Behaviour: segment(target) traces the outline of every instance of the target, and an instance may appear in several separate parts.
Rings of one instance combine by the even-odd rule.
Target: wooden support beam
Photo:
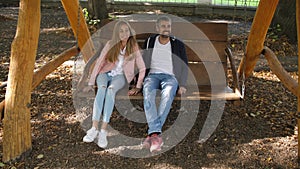
[[[241,76],[243,72],[244,71],[246,79],[249,75],[251,75],[253,71],[259,56],[263,50],[265,38],[269,27],[276,9],[279,0],[260,0],[258,7],[256,11],[255,15],[250,32],[246,48],[246,57],[243,57],[239,66],[238,70],[238,74]]]
[[[8,79],[8,83],[5,98],[5,116],[3,120],[3,153],[2,160],[5,162],[18,158],[32,147],[31,138],[30,111],[29,109],[31,100],[31,88],[36,54],[38,46],[38,41],[40,29],[40,0],[20,0],[18,21],[16,34],[11,47],[11,55]]]
[[[297,109],[298,115],[297,119],[298,118],[297,122],[298,126],[298,162],[300,159],[300,135],[299,137],[300,129],[300,118],[299,114],[300,110],[300,78],[299,80],[300,70],[299,68],[300,64],[300,57],[299,59],[300,55],[300,4],[299,0],[297,0],[296,3],[296,20],[297,30],[298,46],[298,86],[297,91],[298,89],[297,102],[298,104]]]
[[[277,76],[287,89],[289,89],[293,94],[297,96],[298,92],[298,86],[297,81],[292,78],[284,68],[281,64],[280,62],[273,51],[267,47],[264,47],[264,51],[263,53],[265,56],[266,60],[267,60],[271,70]]]
[[[36,87],[44,80],[46,76],[52,72],[63,63],[68,60],[73,56],[77,55],[78,53],[77,47],[73,47],[69,49],[58,55],[56,58],[49,62],[45,65],[35,72],[34,72],[32,84],[32,90]],[[4,111],[5,101],[2,101],[0,104],[0,120],[2,119],[1,114]]]
[[[80,47],[81,51],[84,61],[87,62],[91,56],[92,57],[94,54],[94,47],[93,42],[90,37],[90,33],[83,15],[82,9],[79,4],[78,0],[73,1],[67,0],[61,0],[61,2],[64,8],[71,26],[75,37],[77,38],[79,49]]]
[[[35,72],[34,73],[33,77],[32,90],[40,84],[45,78],[45,77],[56,69],[62,64],[66,61],[70,59],[73,56],[77,55],[78,53],[77,47],[72,47],[60,54],[54,59],[49,62],[45,65]]]

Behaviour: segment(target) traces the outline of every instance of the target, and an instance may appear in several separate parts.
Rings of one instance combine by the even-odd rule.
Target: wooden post
[[[298,76],[300,75],[300,68],[299,70],[300,62],[300,4],[299,0],[297,0],[296,3],[296,18],[297,30],[298,46]],[[300,109],[300,81],[299,76],[298,79],[298,94],[297,96],[298,100],[297,98],[298,104],[297,109],[298,115],[297,120],[298,118],[297,122],[298,126],[298,160],[300,160],[300,145],[299,147],[300,141],[300,135],[299,137],[300,129],[300,123],[299,125],[300,121],[299,115]]]
[[[73,1],[67,0],[61,0],[61,2],[64,8],[68,18],[73,31],[75,37],[77,37],[78,44],[80,49],[83,56],[84,61],[87,62],[89,58],[93,56],[94,54],[94,46],[92,41],[90,37],[90,33],[84,18],[81,7],[79,5],[79,1],[77,0]]]
[[[252,72],[255,66],[259,56],[263,50],[265,38],[269,27],[276,9],[279,0],[260,0],[258,7],[256,11],[255,15],[250,32],[246,48],[246,57],[242,58],[241,62],[239,66],[238,71],[239,75],[242,75],[242,72],[245,71],[245,77],[248,77]],[[245,68],[242,67],[245,66]]]
[[[10,69],[9,67],[8,83],[5,98],[5,116],[3,120],[3,161],[6,162],[17,158],[25,152],[31,149],[32,146],[31,139],[30,110],[32,80],[34,67],[40,29],[40,0],[20,0],[19,15],[17,28],[15,37],[12,43],[11,52]]]
[[[45,65],[35,72],[34,71],[32,86],[32,90],[40,84],[45,77],[56,69],[62,64],[66,61],[70,59],[73,55],[74,56],[78,54],[78,51],[76,47],[73,47],[69,49],[60,54],[54,59],[50,61]]]
[[[60,54],[54,59],[49,62],[38,70],[34,72],[32,84],[32,90],[40,84],[46,76],[55,70],[59,66],[63,63],[68,60],[73,56],[78,54],[78,51],[76,47],[73,47],[69,49]],[[0,103],[0,122],[2,118],[1,115],[2,111],[4,111],[5,105],[5,100],[1,102]]]
[[[296,97],[298,94],[298,85],[296,80],[291,77],[281,64],[277,57],[273,51],[267,47],[264,47],[264,54],[273,73],[277,76],[287,89],[293,93]]]

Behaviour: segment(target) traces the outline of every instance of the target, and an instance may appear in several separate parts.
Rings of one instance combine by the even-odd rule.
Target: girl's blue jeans
[[[144,108],[148,125],[148,134],[149,134],[156,132],[162,133],[162,128],[164,124],[169,112],[175,95],[178,87],[178,82],[175,77],[176,76],[161,73],[155,74],[156,73],[151,73],[145,78],[144,83],[143,91],[144,101]],[[157,110],[156,102],[155,104],[157,90],[161,90],[160,92],[161,96],[160,103]]]
[[[103,109],[103,114],[102,121],[108,123],[109,123],[112,112],[114,107],[116,94],[120,89],[124,87],[125,83],[125,79],[124,75],[109,76],[108,73],[102,73],[97,76],[96,81],[98,87],[97,92],[94,103],[92,120],[95,121],[100,121],[101,113]]]

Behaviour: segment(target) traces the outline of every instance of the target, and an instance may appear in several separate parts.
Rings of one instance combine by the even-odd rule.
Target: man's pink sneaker
[[[161,146],[163,145],[163,141],[161,135],[153,134],[150,139],[151,141],[150,152],[156,152],[161,151]]]
[[[148,135],[144,141],[143,140],[142,147],[145,149],[149,149],[151,145],[151,137]]]

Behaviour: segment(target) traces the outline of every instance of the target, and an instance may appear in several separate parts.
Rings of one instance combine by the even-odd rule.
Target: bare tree
[[[287,35],[292,42],[296,42],[297,41],[296,22],[296,0],[280,0],[274,17],[273,22],[273,26],[275,26],[278,24],[279,24],[282,30],[281,33]]]
[[[88,7],[89,17],[95,19],[99,19],[101,23],[102,21],[103,20],[108,18],[108,11],[107,7],[106,0],[88,0]]]

